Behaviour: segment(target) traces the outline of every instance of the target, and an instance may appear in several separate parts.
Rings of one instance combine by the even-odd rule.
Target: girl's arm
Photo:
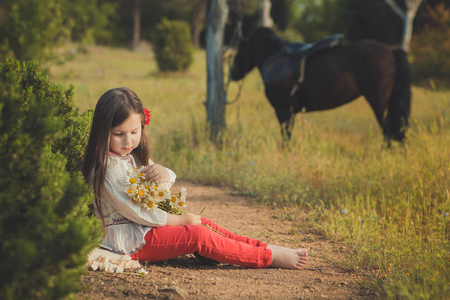
[[[108,175],[105,179],[105,188],[102,192],[102,200],[108,203],[116,211],[129,220],[145,226],[156,227],[165,226],[167,219],[167,213],[164,211],[157,208],[152,211],[149,211],[133,203],[124,191],[126,186],[123,182],[127,182],[122,178],[110,178]]]
[[[167,214],[167,219],[166,226],[173,226],[194,225],[201,225],[201,216],[190,213],[186,213],[182,215]]]

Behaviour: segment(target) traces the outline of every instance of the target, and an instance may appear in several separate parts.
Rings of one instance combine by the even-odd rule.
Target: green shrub
[[[92,199],[92,193],[79,174],[66,172],[66,159],[62,154],[51,152],[51,146],[60,133],[64,130],[66,123],[61,116],[70,114],[70,101],[53,85],[49,84],[44,75],[37,72],[35,66],[12,61],[1,65],[0,96],[0,238],[0,254],[2,258],[0,265],[0,299],[57,299],[64,298],[74,291],[77,280],[86,267],[87,253],[96,245],[99,234],[95,219],[87,217],[88,205]]]
[[[56,54],[54,50],[60,44],[70,39],[77,42],[88,43],[98,42],[103,43],[112,42],[112,33],[109,27],[113,25],[112,21],[117,13],[117,4],[94,0],[38,0],[23,0],[19,1],[13,0],[4,0],[0,5],[0,58],[13,58],[21,60],[35,60],[39,61],[53,58]]]
[[[7,0],[0,6],[0,12],[2,16],[0,21],[0,57],[10,57],[23,60],[40,59],[47,57],[51,49],[69,36],[71,28],[65,21],[65,17],[62,14],[62,9],[61,5],[58,1],[48,0],[42,0],[38,1],[32,0],[25,0],[19,1],[11,0]]]
[[[103,1],[93,0],[79,0],[75,1],[69,0],[58,0],[61,4],[63,13],[66,19],[66,24],[73,24],[71,32],[71,41],[80,42],[83,44],[92,43],[111,43],[113,33],[110,27],[113,19],[115,18],[118,10],[118,4]]]
[[[63,92],[58,86],[49,82],[48,77],[40,71],[35,63],[31,62],[26,63],[13,60],[7,60],[0,66],[0,79],[4,80],[9,73],[14,72],[20,85],[21,98],[20,105],[23,109],[18,113],[21,115],[28,109],[30,98],[36,97],[36,101],[46,101],[51,100],[55,110],[53,116],[62,122],[62,129],[55,141],[51,144],[53,153],[59,152],[66,156],[67,164],[66,169],[69,171],[80,171],[85,148],[86,147],[92,116],[91,112],[86,112],[82,115],[78,115],[73,102],[73,92],[74,88],[72,85],[67,91]]]
[[[446,9],[444,5],[442,4],[435,7],[428,5],[427,8],[426,18],[428,23],[420,32],[416,34],[412,40],[411,47],[411,51],[413,55],[413,61],[412,68],[415,79],[429,78],[444,79],[448,80],[450,77],[450,61],[446,58],[450,57],[450,40],[447,38],[442,38],[450,36],[450,9]]]
[[[66,157],[67,161],[66,169],[69,171],[81,171],[85,149],[87,145],[93,114],[93,110],[88,110],[82,114],[72,116],[69,120],[70,124],[62,131],[62,135],[53,143],[52,148],[53,152],[60,152]]]
[[[43,102],[51,100],[56,110],[54,116],[61,120],[65,120],[76,112],[75,111],[73,101],[73,86],[63,93],[58,86],[49,82],[48,76],[39,70],[37,64],[34,62],[23,62],[11,59],[8,59],[0,64],[0,79],[3,80],[11,73],[16,74],[22,96],[20,105],[24,108],[20,111],[23,113],[26,111],[29,104],[30,97],[36,96],[35,100]]]
[[[158,66],[161,71],[182,71],[187,69],[193,62],[193,49],[190,31],[188,24],[183,21],[171,21],[164,19],[157,26],[157,35],[154,42],[154,46],[155,56]]]

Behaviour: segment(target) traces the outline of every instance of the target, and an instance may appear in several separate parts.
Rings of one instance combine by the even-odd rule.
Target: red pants
[[[136,253],[131,256],[133,259],[152,262],[161,261],[196,252],[203,256],[220,262],[234,264],[254,268],[260,268],[267,267],[271,264],[272,258],[272,253],[270,249],[267,249],[267,244],[260,241],[234,234],[220,227],[210,220],[202,218],[202,224],[207,225],[216,230],[224,234],[224,236],[204,226],[199,225],[169,226],[154,228],[147,233],[145,237],[146,244]]]

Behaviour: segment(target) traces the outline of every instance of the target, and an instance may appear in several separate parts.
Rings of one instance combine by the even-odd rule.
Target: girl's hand
[[[174,226],[195,225],[201,225],[201,216],[190,213],[186,213],[182,215],[167,214],[167,219],[166,226]]]
[[[142,171],[145,175],[147,179],[153,182],[157,183],[166,182],[164,183],[169,182],[170,178],[169,172],[162,166],[158,164],[153,164],[143,169]]]
[[[191,213],[186,213],[181,216],[184,217],[184,220],[185,224],[183,225],[201,225],[201,217],[200,215],[196,215]]]

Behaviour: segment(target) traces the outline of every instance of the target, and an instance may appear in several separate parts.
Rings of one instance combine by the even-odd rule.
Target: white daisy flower
[[[183,208],[188,206],[186,202],[182,201],[179,201],[177,204],[177,205],[179,208]]]
[[[170,193],[164,184],[161,184],[160,186],[159,184],[156,190],[156,197],[161,200],[160,201],[171,197]]]
[[[180,194],[180,200],[184,202],[186,202],[187,190],[185,187],[182,187]]]
[[[146,180],[145,175],[142,171],[143,167],[133,169],[134,173],[130,174],[126,183],[125,191],[132,202],[145,209],[151,211],[158,207],[170,213],[179,213],[182,207],[187,207],[186,200],[187,190],[184,186],[179,193],[173,194],[170,191],[170,187],[168,183],[157,184],[153,182]]]
[[[131,197],[135,195],[137,191],[137,184],[131,184],[126,187],[125,191],[129,197]]]
[[[154,208],[157,207],[156,203],[154,201],[150,200],[146,203],[145,208],[149,211],[154,211]]]

